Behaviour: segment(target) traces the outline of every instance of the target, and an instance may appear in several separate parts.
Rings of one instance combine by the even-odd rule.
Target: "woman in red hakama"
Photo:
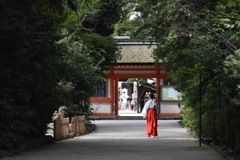
[[[149,99],[144,106],[143,110],[142,111],[144,120],[145,118],[147,122],[146,127],[146,132],[148,137],[153,137],[158,135],[157,129],[158,125],[157,123],[158,119],[157,116],[157,112],[154,107],[155,104],[153,98],[154,100],[154,96],[152,93],[149,95]]]

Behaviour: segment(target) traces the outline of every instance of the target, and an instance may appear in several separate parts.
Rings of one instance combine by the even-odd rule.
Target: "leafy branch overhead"
[[[184,98],[184,105],[183,116],[185,124],[198,133],[197,116],[188,116],[189,112],[193,115],[198,115],[199,99],[199,85],[201,80],[201,93],[203,98],[202,102],[203,112],[203,128],[204,136],[215,137],[220,137],[214,141],[217,143],[229,144],[239,151],[240,149],[239,142],[232,141],[239,138],[239,121],[239,101],[240,97],[239,86],[240,78],[239,69],[239,51],[240,45],[239,41],[240,27],[240,19],[239,15],[240,9],[239,1],[235,0],[225,1],[207,1],[203,0],[197,1],[156,1],[139,0],[134,1],[135,7],[131,13],[138,13],[137,19],[131,20],[139,23],[139,25],[132,29],[130,34],[133,38],[142,37],[150,37],[158,43],[157,47],[153,54],[157,63],[161,63],[169,74],[171,74],[172,80],[176,87],[182,94]],[[124,23],[129,24],[129,19],[117,26],[124,26]],[[228,130],[231,125],[232,131]]]

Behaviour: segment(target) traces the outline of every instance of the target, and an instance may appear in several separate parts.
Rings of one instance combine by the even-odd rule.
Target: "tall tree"
[[[153,1],[139,0],[135,11],[139,13],[139,19],[142,23],[138,26],[135,36],[145,34],[145,37],[152,37],[158,44],[158,48],[153,52],[157,62],[163,64],[167,71],[172,76],[172,80],[179,91],[183,93],[185,110],[192,108],[193,115],[198,115],[199,109],[199,86],[201,81],[203,116],[203,132],[204,136],[221,137],[215,139],[215,143],[221,143],[226,144],[233,149],[240,150],[239,144],[239,111],[240,109],[238,104],[239,94],[238,88],[239,84],[238,70],[233,71],[233,66],[238,67],[238,63],[235,62],[239,60],[238,51],[240,46],[239,41],[239,10],[240,6],[238,0],[224,1],[219,0],[213,1],[207,1],[203,0],[199,1]],[[188,126],[198,132],[198,124],[194,123],[199,120],[191,116],[192,119],[188,119],[188,115],[184,114],[184,122],[193,122]],[[230,61],[229,56],[233,58]]]
[[[56,22],[53,17],[49,17],[45,14],[47,10],[44,10],[43,3],[25,0],[20,2],[2,0],[1,2],[1,9],[0,13],[2,17],[0,30],[1,40],[1,53],[0,57],[1,65],[1,73],[0,84],[1,90],[0,94],[1,114],[1,119],[5,119],[5,122],[1,122],[1,131],[0,148],[10,148],[22,143],[27,138],[31,138],[40,136],[44,134],[46,127],[46,123],[52,115],[48,111],[50,106],[55,105],[55,101],[50,100],[55,98],[55,91],[56,83],[59,79],[56,69],[58,66],[59,51],[55,43],[60,37],[55,34],[55,27],[53,24]]]
[[[86,33],[82,25],[82,21],[89,10],[89,5],[96,4],[94,0],[77,0],[51,1],[41,0],[37,1],[25,0],[18,2],[11,0],[2,0],[0,3],[0,13],[1,17],[0,38],[1,46],[0,53],[0,104],[1,110],[0,117],[5,120],[0,122],[1,130],[0,145],[0,149],[16,148],[26,141],[44,136],[48,124],[51,120],[52,113],[61,105],[75,106],[79,106],[79,99],[88,99],[93,93],[93,89],[96,84],[103,79],[100,65],[104,66],[115,61],[118,56],[115,55],[117,48],[112,40],[104,39],[106,44],[102,45],[101,36],[97,35],[95,37],[94,45],[92,44],[93,40],[89,40],[93,33]],[[89,104],[84,111],[91,112]],[[93,47],[97,44],[98,48]]]
[[[93,10],[87,14],[84,21],[83,22],[83,26],[86,28],[103,36],[111,36],[114,31],[114,26],[119,20],[121,15],[122,1],[112,0],[100,0],[99,5],[93,8]]]

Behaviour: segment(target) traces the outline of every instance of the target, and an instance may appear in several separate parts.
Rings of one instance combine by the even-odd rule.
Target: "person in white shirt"
[[[127,108],[127,102],[128,94],[127,96],[123,90],[123,93],[120,97],[122,103],[121,108],[122,110],[126,110]]]
[[[138,109],[136,108],[137,104],[137,95],[135,90],[132,95],[132,99],[131,104],[133,106],[133,110],[134,110]]]

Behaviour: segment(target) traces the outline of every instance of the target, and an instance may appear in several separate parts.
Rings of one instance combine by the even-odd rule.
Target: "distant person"
[[[154,106],[155,106],[154,98],[154,94],[152,93],[149,94],[149,99],[145,104],[143,110],[142,109],[143,118],[146,119],[147,122],[146,127],[146,132],[148,137],[152,137],[153,139],[153,137],[158,135],[157,129],[158,125],[157,123],[158,119],[157,112]]]
[[[137,94],[135,90],[132,95],[132,99],[131,104],[133,106],[133,110],[134,110],[138,109],[136,108],[137,104]]]
[[[125,95],[127,94],[123,91],[122,95],[120,97],[122,103],[121,104],[121,110],[126,110],[127,108],[127,101],[128,95]]]

